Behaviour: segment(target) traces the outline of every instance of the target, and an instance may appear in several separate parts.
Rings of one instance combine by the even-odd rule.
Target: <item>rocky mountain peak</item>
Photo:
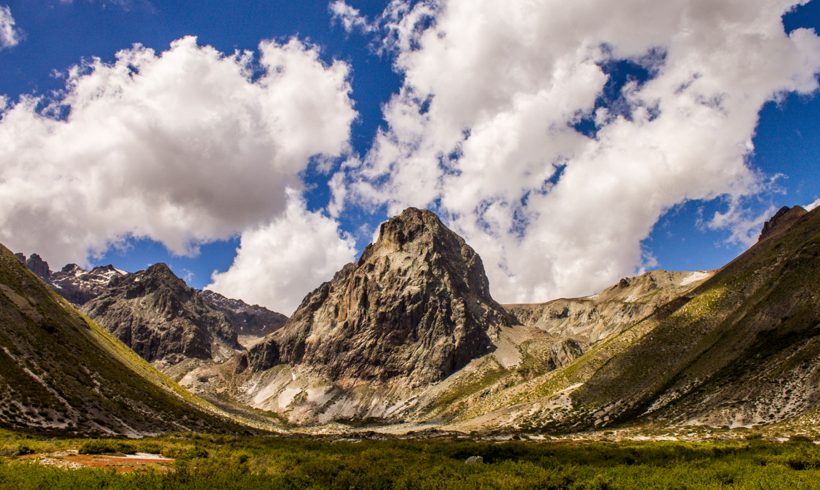
[[[791,207],[785,206],[778,210],[774,216],[765,222],[758,240],[761,241],[776,235],[779,235],[793,225],[796,221],[808,212],[800,206],[795,206]]]
[[[160,263],[135,273],[115,276],[101,294],[83,306],[89,315],[107,328],[144,358],[150,361],[161,360],[174,364],[186,358],[213,359],[232,356],[239,347],[236,331],[222,313],[208,306],[196,290],[189,287],[164,264]]]
[[[69,264],[51,275],[51,284],[61,295],[76,305],[81,305],[102,294],[107,288],[111,282],[126,274],[110,265],[99,266],[87,271],[76,264]]]
[[[48,263],[41,258],[38,254],[34,253],[26,260],[26,267],[33,272],[42,279],[47,282],[50,282],[51,276],[51,271]]]
[[[200,294],[204,302],[210,307],[223,313],[228,321],[234,326],[239,335],[254,336],[264,336],[282,327],[287,320],[286,316],[258,305],[250,305],[241,300],[228,298],[218,293],[208,290],[202,290]]]
[[[407,208],[402,213],[383,223],[380,228],[379,237],[373,248],[389,251],[401,251],[410,248],[412,243],[418,249],[425,247],[432,248],[441,242],[436,240],[437,238],[446,240],[450,235],[458,241],[458,237],[453,232],[446,228],[437,215],[427,210],[422,210],[415,208]],[[362,261],[366,258],[367,254],[363,254]]]
[[[394,378],[407,378],[412,385],[439,381],[495,347],[493,341],[500,327],[514,324],[515,320],[490,296],[488,282],[480,257],[463,239],[449,229],[430,211],[409,208],[382,225],[377,243],[368,246],[357,263],[347,265],[326,283],[307,296],[287,324],[251,350],[248,357],[254,370],[263,370],[282,363],[306,365],[336,381],[351,384],[362,381],[388,381]]]
[[[71,264],[66,264],[61,270],[62,273],[75,275],[84,272],[84,271],[79,265],[74,263],[69,263]]]

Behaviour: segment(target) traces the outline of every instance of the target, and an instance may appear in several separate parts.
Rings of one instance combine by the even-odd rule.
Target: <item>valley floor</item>
[[[129,488],[243,488],[715,488],[818,488],[820,480],[820,445],[802,435],[783,442],[768,440],[753,432],[734,440],[690,441],[636,441],[508,440],[502,441],[443,438],[425,439],[387,439],[248,437],[184,434],[134,440],[118,439],[45,439],[0,431],[0,488],[26,489]]]

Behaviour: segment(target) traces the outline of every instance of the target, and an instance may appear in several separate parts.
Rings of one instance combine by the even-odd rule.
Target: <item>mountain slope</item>
[[[0,245],[0,425],[13,429],[69,434],[116,434],[135,435],[168,431],[227,431],[244,430],[239,426],[210,412],[213,408],[189,394],[142,360],[98,325],[85,317],[22,265],[9,250]]]
[[[539,304],[520,304],[504,305],[522,324],[534,326],[560,337],[570,337],[589,345],[609,337],[622,329],[650,315],[666,303],[686,293],[711,276],[712,272],[675,272],[656,270],[638,276],[620,279],[619,283],[608,288],[595,295],[581,298],[559,299]]]
[[[714,425],[748,425],[777,422],[820,406],[820,226],[820,212],[807,213],[799,207],[799,212],[777,214],[764,229],[783,228],[778,234],[764,234],[759,243],[726,266],[696,291],[693,300],[662,319],[649,336],[643,338],[624,355],[614,359],[589,380],[578,394],[578,402],[587,405],[601,404],[603,392],[618,400],[615,405],[619,413],[611,416],[612,420],[625,420],[636,414],[676,422],[707,423]],[[652,373],[646,373],[646,366],[652,366]],[[777,223],[784,218],[792,222]]]
[[[569,365],[475,402],[460,418],[462,426],[537,427],[561,432],[626,423],[748,425],[779,422],[820,407],[820,293],[816,284],[820,273],[820,212],[799,213],[803,214],[786,226],[775,217],[766,228],[781,230],[778,234],[767,236],[690,293],[668,303],[652,315],[595,346]]]

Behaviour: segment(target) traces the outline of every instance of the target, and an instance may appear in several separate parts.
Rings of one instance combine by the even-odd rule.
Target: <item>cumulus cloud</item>
[[[347,151],[350,126],[356,114],[349,96],[349,68],[344,62],[323,63],[317,50],[294,39],[284,44],[264,40],[259,46],[257,61],[253,52],[221,53],[211,47],[198,45],[192,36],[175,41],[163,53],[138,45],[119,52],[112,64],[96,59],[67,70],[65,91],[54,100],[29,95],[7,103],[0,113],[0,241],[17,251],[37,251],[52,263],[80,262],[132,236],[156,239],[178,254],[196,253],[197,243],[226,238],[258,227],[291,210],[285,189],[302,187],[299,174],[316,155],[338,155]]]
[[[593,292],[642,266],[641,242],[664,212],[680,202],[725,196],[730,203],[760,190],[761,179],[747,163],[761,106],[790,92],[812,94],[817,88],[816,74],[820,71],[820,41],[814,31],[799,29],[787,35],[780,18],[800,0],[673,0],[662,2],[627,0],[614,7],[607,1],[566,2],[554,0],[504,3],[491,0],[424,0],[412,4],[393,1],[380,19],[382,32],[396,53],[395,67],[404,77],[404,86],[383,108],[388,128],[379,132],[367,156],[335,181],[348,183],[334,194],[348,203],[369,206],[388,205],[391,214],[408,205],[433,207],[482,254],[495,296],[502,301],[537,301],[561,295],[579,295]],[[626,60],[644,69],[650,77],[625,83],[612,107],[601,107],[600,100],[609,78],[606,65]],[[744,241],[753,220],[735,212],[712,219],[713,225],[734,228],[737,240]],[[591,136],[575,129],[580,120],[594,121],[596,132]]]
[[[820,198],[817,199],[811,203],[805,205],[804,207],[807,211],[811,211],[819,206],[820,206]]]
[[[225,295],[240,297],[246,301],[264,305],[287,314],[293,312],[303,298],[304,294],[331,278],[336,271],[355,258],[356,251],[354,240],[340,232],[336,222],[318,212],[307,212],[304,202],[296,191],[289,191],[287,210],[283,215],[269,223],[243,233],[237,255],[229,270],[223,273],[214,272],[211,283],[207,288]]]
[[[8,6],[0,6],[0,49],[16,46],[20,41],[20,34],[16,27],[15,21]]]

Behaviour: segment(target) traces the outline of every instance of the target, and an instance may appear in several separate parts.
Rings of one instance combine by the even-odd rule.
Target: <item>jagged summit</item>
[[[287,320],[287,316],[277,312],[269,310],[259,305],[250,305],[239,299],[232,299],[210,290],[204,290],[199,293],[207,305],[223,313],[228,321],[236,328],[238,335],[257,337],[266,335],[280,328]]]
[[[48,263],[41,258],[38,254],[34,253],[25,261],[27,268],[33,272],[39,277],[48,283],[50,281],[51,271]]]
[[[758,242],[780,234],[792,226],[798,219],[807,214],[807,212],[802,206],[795,206],[791,207],[785,206],[778,210],[774,216],[764,223]]]
[[[488,282],[480,257],[463,239],[450,230],[430,211],[410,208],[382,224],[378,241],[366,248],[358,262],[346,266],[327,282],[308,295],[286,325],[248,353],[253,370],[264,370],[278,364],[303,364],[342,384],[352,385],[362,381],[386,381],[402,377],[411,385],[438,381],[495,348],[493,339],[500,327],[514,324],[515,320],[490,296]]]
[[[83,306],[89,315],[107,328],[144,358],[150,361],[162,360],[172,365],[186,358],[210,359],[231,356],[239,347],[236,331],[221,312],[209,307],[202,298],[198,291],[187,286],[183,280],[176,276],[166,264],[160,263],[135,273],[117,276],[110,281],[104,292]]]

